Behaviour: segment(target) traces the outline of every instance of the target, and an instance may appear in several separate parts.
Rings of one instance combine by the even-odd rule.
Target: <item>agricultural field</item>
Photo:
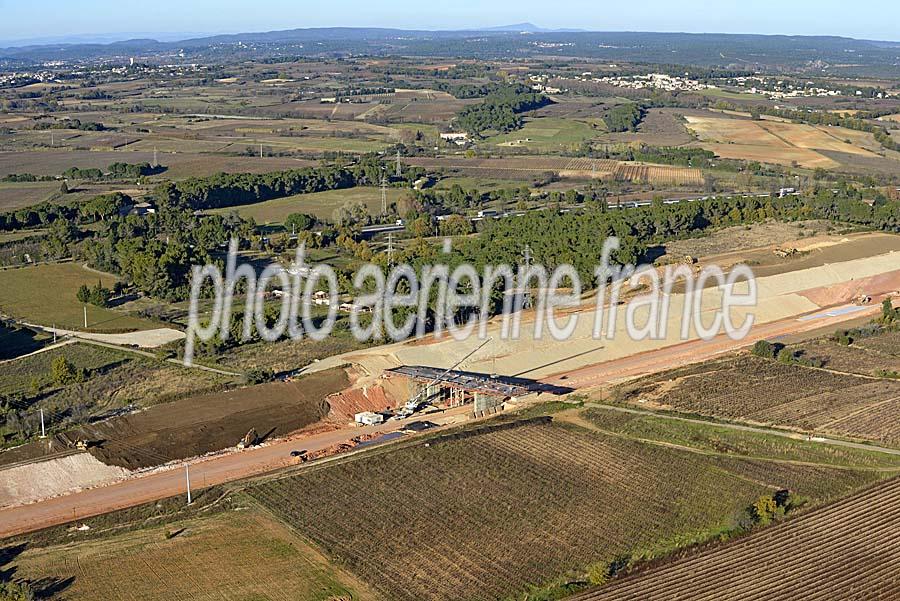
[[[136,532],[73,544],[62,544],[40,548],[26,548],[19,553],[4,553],[3,569],[14,567],[17,577],[41,583],[37,590],[55,590],[53,597],[70,600],[147,601],[159,599],[161,594],[169,598],[186,600],[279,601],[336,601],[340,599],[375,599],[374,595],[363,585],[334,565],[285,527],[257,508],[238,512],[224,512],[161,526],[148,526]]]
[[[745,354],[667,372],[618,387],[614,395],[615,399],[649,408],[671,409],[708,416],[772,425],[815,433],[869,440],[891,445],[900,444],[900,381],[859,376],[782,363]]]
[[[436,189],[450,189],[457,184],[465,190],[491,191],[505,189],[522,188],[523,182],[511,179],[495,179],[471,177],[460,176],[442,177],[432,186]]]
[[[84,329],[84,305],[76,299],[77,288],[83,284],[93,287],[98,281],[110,289],[117,280],[114,276],[92,272],[75,263],[61,263],[0,270],[0,313],[34,324],[76,330]],[[158,324],[111,309],[88,305],[87,310],[89,332],[119,332],[159,328]]]
[[[678,109],[655,108],[647,110],[645,116],[635,132],[610,133],[602,134],[598,140],[603,143],[644,144],[658,146],[681,146],[689,143],[694,139],[688,132]]]
[[[543,118],[526,118],[523,127],[516,131],[487,138],[482,144],[503,148],[520,148],[540,152],[567,150],[574,149],[584,141],[596,137],[597,131],[587,123],[575,120],[545,117]]]
[[[789,463],[801,462],[866,469],[888,469],[900,472],[900,457],[882,453],[832,445],[811,445],[803,441],[757,432],[737,430],[711,422],[684,421],[665,415],[658,416],[647,413],[633,413],[622,411],[615,407],[600,406],[587,409],[582,412],[583,416],[594,428],[631,439],[693,449],[699,452],[731,457],[758,458]]]
[[[548,423],[539,419],[433,439],[382,452],[366,454],[253,486],[248,492],[271,511],[321,547],[326,554],[390,599],[491,599],[522,595],[531,585],[543,585],[582,571],[589,565],[626,553],[665,553],[685,542],[705,540],[729,528],[745,506],[760,496],[787,487],[817,502],[879,478],[871,471],[715,457],[631,440],[564,423]]]
[[[644,601],[661,601],[679,598],[697,600],[747,599],[757,595],[771,599],[893,599],[896,595],[896,576],[900,568],[896,547],[897,537],[900,533],[900,518],[896,510],[896,500],[900,490],[900,478],[893,478],[842,500],[741,539],[652,568],[641,570],[589,592],[570,597],[569,601],[621,601],[638,598]],[[765,569],[754,569],[765,556]]]
[[[332,221],[336,210],[348,203],[361,202],[365,205],[370,215],[379,215],[381,211],[381,189],[376,187],[361,187],[296,195],[248,205],[216,209],[209,212],[213,214],[228,214],[235,211],[242,217],[255,220],[259,224],[281,223],[291,213],[306,213],[325,221]],[[401,197],[403,190],[396,188],[387,188],[387,201],[389,205]]]
[[[862,339],[850,346],[842,345],[825,338],[790,347],[807,357],[824,361],[824,367],[831,370],[854,373],[864,375],[874,375],[880,371],[896,372],[900,373],[900,344],[897,339],[897,332],[892,332],[879,335],[872,338],[872,346],[866,346],[867,339]],[[878,340],[883,337],[887,339],[882,342]],[[892,345],[894,353],[890,353]],[[880,348],[885,350],[876,350]]]
[[[868,351],[872,352],[875,357],[881,356],[891,359],[900,357],[900,332],[895,331],[885,333],[877,337],[865,338],[855,342],[854,346],[859,347]]]
[[[41,203],[60,191],[60,182],[49,181],[51,182],[0,183],[0,212],[11,211]]]
[[[699,136],[703,147],[724,158],[775,163],[789,166],[795,164],[809,168],[837,168],[839,164],[818,151],[829,151],[878,158],[869,147],[875,148],[871,135],[842,128],[778,122],[766,120],[757,121],[722,117],[703,116],[692,114],[687,116],[688,127]]]
[[[703,176],[700,169],[672,166],[661,166],[627,163],[619,163],[615,171],[615,176],[617,180],[635,183],[647,183],[657,185],[691,186],[695,187],[703,185]]]

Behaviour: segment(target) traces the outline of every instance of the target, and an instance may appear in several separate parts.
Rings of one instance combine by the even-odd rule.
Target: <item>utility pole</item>
[[[382,216],[386,215],[387,211],[387,182],[386,177],[382,173],[381,190],[381,210]]]
[[[187,503],[189,506],[192,502],[190,481],[189,466],[190,465],[186,464],[185,465],[186,486],[187,492]]]
[[[158,167],[158,155],[157,148],[158,147],[154,146],[154,150],[153,167]]]
[[[522,285],[523,303],[523,308],[527,309],[531,308],[531,297],[527,289],[527,281],[524,281],[520,284]],[[532,259],[530,246],[526,244],[524,248],[524,273],[527,274],[531,264],[531,259]]]
[[[260,149],[259,156],[262,160],[263,156],[263,145],[264,144],[260,143]]]
[[[55,344],[57,341],[57,333],[55,323],[53,325],[53,343]]]
[[[396,156],[396,177],[400,178],[402,176],[401,165],[400,152],[398,148]]]
[[[393,236],[392,232],[388,232],[388,244],[387,251],[389,266],[393,266]]]
[[[87,329],[88,327],[88,322],[86,304],[83,308],[84,314],[84,328]]]
[[[45,428],[44,413],[42,407],[40,410],[41,434],[40,438],[42,439],[46,438]]]

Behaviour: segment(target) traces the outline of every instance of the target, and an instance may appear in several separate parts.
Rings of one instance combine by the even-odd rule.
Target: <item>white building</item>
[[[374,425],[384,422],[384,416],[378,413],[367,411],[355,414],[355,423],[362,425]]]

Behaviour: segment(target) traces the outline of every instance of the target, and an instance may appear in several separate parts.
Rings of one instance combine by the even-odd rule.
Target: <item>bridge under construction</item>
[[[411,384],[411,397],[424,404],[441,404],[448,403],[451,407],[472,403],[474,414],[479,415],[493,412],[507,400],[513,400],[527,395],[548,392],[556,394],[564,394],[570,390],[555,386],[551,386],[529,379],[423,366],[403,366],[386,370],[384,375],[389,378],[406,378]]]

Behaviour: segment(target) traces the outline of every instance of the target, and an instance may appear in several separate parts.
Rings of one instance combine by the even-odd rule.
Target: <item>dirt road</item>
[[[174,467],[137,475],[117,483],[0,511],[0,538],[11,536],[168,497],[186,493],[186,476],[183,464]],[[315,451],[348,441],[353,437],[365,434],[387,433],[401,429],[406,422],[394,421],[375,426],[344,429],[275,441],[263,446],[201,459],[190,463],[191,488],[197,489],[260,474],[293,464],[290,452],[296,449]]]

